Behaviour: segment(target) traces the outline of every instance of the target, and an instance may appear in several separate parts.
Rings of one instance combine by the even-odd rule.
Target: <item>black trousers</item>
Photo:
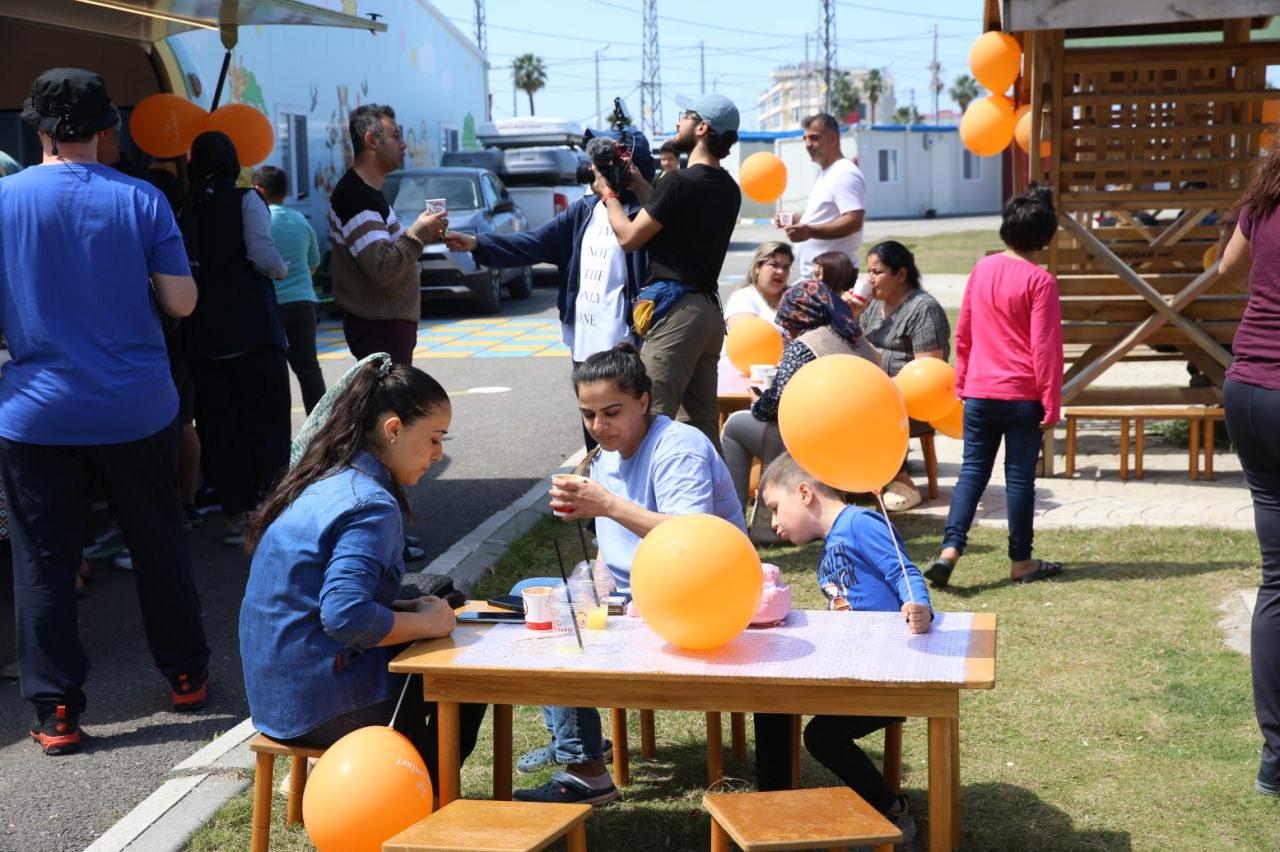
[[[23,694],[42,716],[60,704],[79,715],[87,705],[83,688],[90,665],[79,638],[75,583],[96,480],[104,485],[131,554],[145,634],[153,660],[167,677],[206,668],[209,659],[199,598],[191,576],[188,552],[180,528],[184,518],[179,496],[178,452],[179,426],[176,421],[153,436],[133,442],[83,446],[34,445],[0,438],[0,477],[7,495],[13,558],[18,660]]]
[[[806,748],[814,758],[877,810],[887,812],[897,802],[897,797],[871,759],[853,741],[885,727],[897,720],[892,718],[857,716],[819,716],[812,718],[804,730],[803,739]],[[791,783],[791,719],[790,715],[757,713],[753,716],[756,744],[757,788],[762,791],[790,789]]]
[[[258,504],[288,465],[291,427],[288,370],[285,354],[273,346],[264,346],[231,358],[191,360],[190,365],[195,382],[196,422],[202,448],[202,473],[218,494],[224,513],[234,515],[251,510]]]
[[[1256,716],[1264,740],[1258,780],[1272,787],[1280,786],[1280,391],[1229,380],[1224,384],[1224,404],[1227,429],[1241,462],[1254,506],[1255,527],[1262,557],[1262,576],[1252,620],[1250,656]]]
[[[278,312],[287,338],[289,349],[287,356],[288,363],[299,383],[306,413],[310,413],[325,392],[325,383],[317,357],[316,335],[317,319],[315,302],[297,301],[278,305]]]
[[[438,732],[435,715],[435,704],[424,702],[421,675],[411,675],[400,711],[396,718],[395,729],[411,741],[423,759],[437,794],[439,789],[438,762]],[[387,725],[392,720],[398,696],[335,717],[289,742],[317,747],[328,747],[345,735],[362,727]],[[487,706],[482,704],[459,704],[460,760],[464,763],[474,749]]]

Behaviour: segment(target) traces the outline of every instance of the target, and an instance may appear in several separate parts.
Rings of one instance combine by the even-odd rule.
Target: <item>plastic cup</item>
[[[556,651],[577,652],[583,650],[579,643],[580,636],[585,641],[584,633],[587,627],[587,611],[576,602],[571,605],[567,600],[552,599],[550,603],[552,632],[555,638]],[[575,630],[575,616],[578,622]]]
[[[553,588],[544,586],[527,587],[521,592],[524,604],[524,615],[526,627],[532,630],[544,631],[552,629],[551,594]]]
[[[444,198],[425,199],[425,207],[427,212],[432,214],[439,213],[443,213],[447,212],[447,200]]]
[[[559,487],[568,482],[574,482],[587,481],[590,477],[574,474],[557,474],[552,476],[552,483],[554,487]],[[564,518],[568,513],[557,510],[553,508],[553,514],[557,517]]]
[[[777,369],[775,365],[767,364],[755,364],[749,366],[749,379],[750,383],[764,389],[769,388],[772,384],[773,380],[776,375]]]
[[[587,611],[587,628],[590,630],[601,630],[606,629],[608,617],[608,607],[606,603],[601,605],[592,605]]]

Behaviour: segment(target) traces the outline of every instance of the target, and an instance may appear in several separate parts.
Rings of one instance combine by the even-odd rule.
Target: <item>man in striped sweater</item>
[[[340,179],[330,198],[329,224],[332,241],[332,271],[335,302],[344,312],[344,333],[349,348],[357,360],[375,352],[388,352],[396,363],[411,364],[421,310],[419,264],[424,242],[440,239],[448,225],[445,213],[423,213],[408,226],[403,228],[381,191],[386,175],[403,166],[405,146],[392,107],[366,103],[350,113],[349,128],[355,163]]]

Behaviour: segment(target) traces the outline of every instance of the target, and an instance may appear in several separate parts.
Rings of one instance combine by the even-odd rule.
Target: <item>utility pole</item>
[[[929,69],[931,74],[930,87],[932,94],[934,121],[936,126],[939,122],[939,97],[943,87],[941,76],[941,66],[938,60],[937,49],[938,27],[935,23],[933,30],[933,54]]]
[[[485,11],[485,4],[484,0],[475,0],[475,39],[477,48],[487,62],[487,29]]]
[[[833,109],[832,100],[832,93],[833,85],[837,72],[835,4],[833,0],[821,0],[820,15],[820,47],[823,64],[823,79],[825,87],[823,102],[823,112],[831,113]]]
[[[512,115],[514,117],[518,115],[518,109],[517,92],[515,70],[515,64],[513,60],[512,71],[512,85],[513,107]]]
[[[659,48],[656,6],[656,0],[644,0],[643,16],[641,103],[641,129],[646,131],[651,137],[658,134],[664,127],[661,114],[661,92],[659,58]]]
[[[700,79],[699,92],[705,92],[705,52],[704,43],[701,39],[699,43],[700,61]]]

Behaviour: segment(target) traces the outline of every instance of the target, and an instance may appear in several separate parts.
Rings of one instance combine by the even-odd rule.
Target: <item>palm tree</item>
[[[841,123],[847,122],[849,115],[857,115],[862,101],[856,86],[848,76],[842,74],[833,83],[829,97],[831,111]]]
[[[912,105],[898,108],[893,115],[893,119],[896,124],[905,125],[915,125],[920,123],[920,115],[916,107]]]
[[[516,58],[513,62],[512,74],[516,88],[524,91],[528,95],[531,115],[534,115],[534,102],[533,97],[535,92],[545,87],[547,75],[545,66],[542,59],[531,53],[527,53]]]
[[[875,125],[875,111],[884,89],[884,81],[880,69],[874,68],[866,73],[862,85],[862,89],[870,107],[870,123]]]
[[[979,97],[980,89],[977,82],[970,76],[966,74],[957,77],[949,92],[950,97],[958,104],[962,112],[967,108],[968,104]]]

